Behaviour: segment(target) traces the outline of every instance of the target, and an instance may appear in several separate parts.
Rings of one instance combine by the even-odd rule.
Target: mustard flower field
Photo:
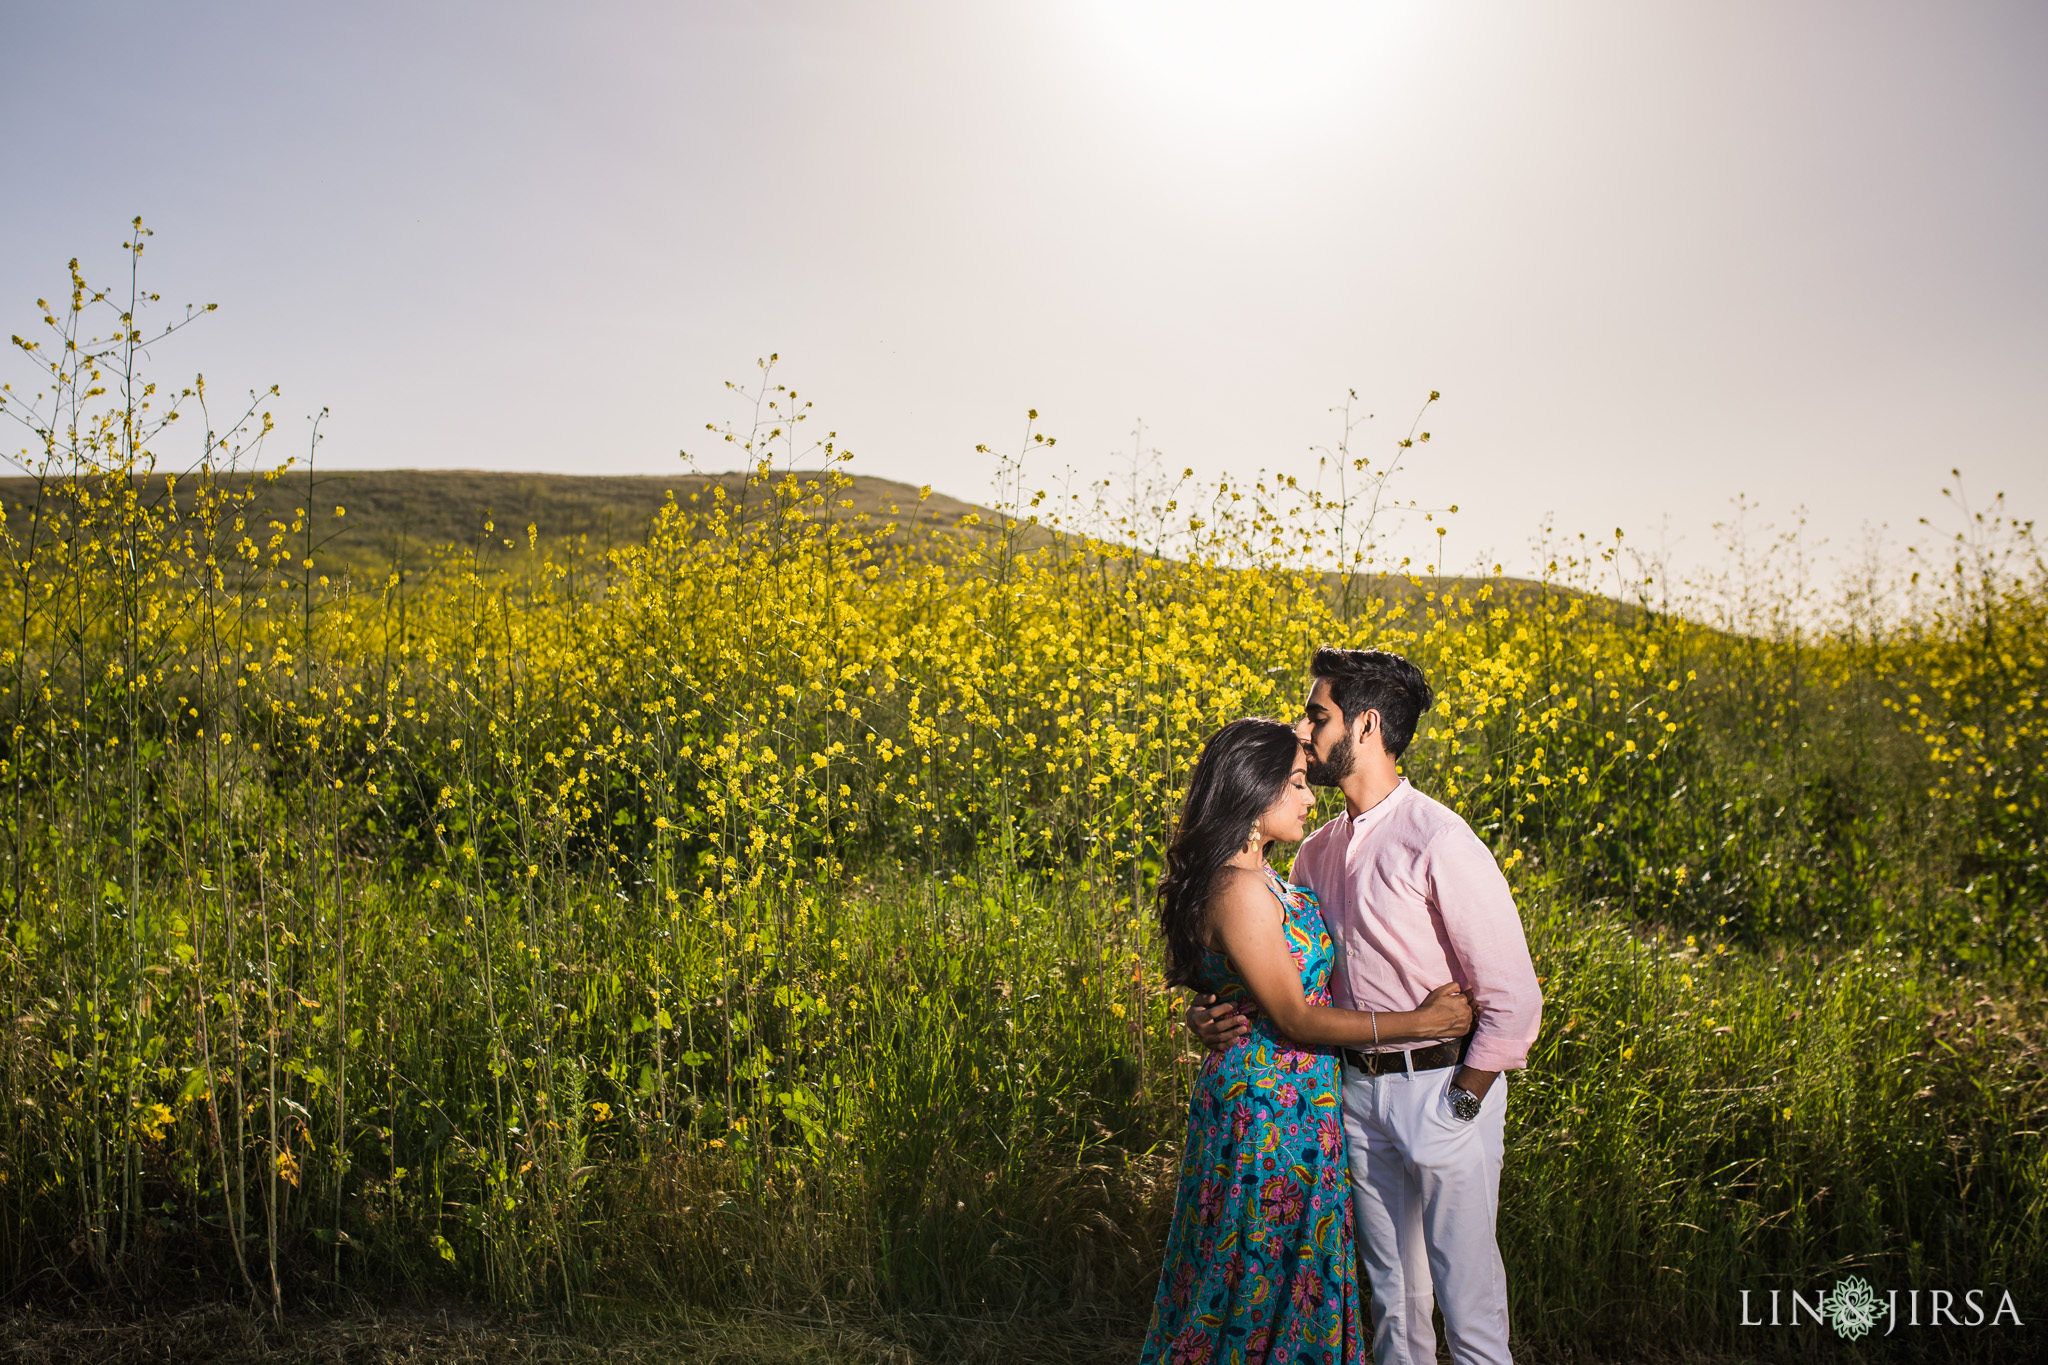
[[[1947,540],[1841,588],[1808,588],[1768,546],[1711,583],[1671,583],[1610,539],[1560,538],[1546,577],[1444,576],[1385,551],[1397,461],[1421,453],[1429,414],[1368,457],[1341,440],[1316,488],[1290,479],[1053,482],[1065,452],[1027,430],[995,513],[933,527],[915,505],[855,513],[848,456],[765,365],[738,426],[707,434],[699,462],[742,472],[676,496],[642,538],[603,551],[544,526],[479,521],[470,540],[370,572],[339,567],[324,545],[349,514],[308,455],[279,456],[267,393],[225,409],[205,385],[146,374],[168,339],[139,283],[103,290],[74,284],[23,331],[5,404],[23,473],[6,495],[0,616],[6,1031],[0,1046],[0,1275],[14,1299],[53,1305],[221,1297],[261,1307],[452,1297],[579,1316],[656,1304],[877,1322],[908,1342],[1023,1328],[1128,1351],[1148,1313],[1194,1058],[1149,928],[1150,892],[1185,772],[1209,731],[1244,713],[1291,718],[1316,644],[1378,645],[1417,657],[1440,690],[1408,769],[1491,842],[1517,889],[1548,1000],[1543,1036],[1514,1092],[1501,1228],[1520,1340],[1547,1351],[1738,1343],[1738,1291],[1829,1284],[1838,1273],[1949,1288],[2048,1284],[2048,1082],[2042,1056],[2048,884],[2048,575],[2030,523],[1962,507]]]

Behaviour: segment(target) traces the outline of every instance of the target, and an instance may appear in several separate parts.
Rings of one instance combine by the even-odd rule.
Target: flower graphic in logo
[[[1853,1341],[1867,1333],[1877,1322],[1881,1308],[1880,1301],[1874,1289],[1862,1278],[1852,1276],[1837,1283],[1833,1293],[1826,1296],[1826,1309],[1829,1323],[1839,1335]]]

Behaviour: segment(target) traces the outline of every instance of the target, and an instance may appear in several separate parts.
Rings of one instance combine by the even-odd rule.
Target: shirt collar
[[[1375,824],[1399,802],[1410,789],[1408,780],[1404,775],[1394,788],[1379,802],[1367,810],[1355,816],[1350,817],[1354,830],[1361,832]]]

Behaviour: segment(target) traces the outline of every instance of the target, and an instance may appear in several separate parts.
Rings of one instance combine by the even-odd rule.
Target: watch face
[[[1450,1095],[1453,1114],[1460,1120],[1469,1121],[1476,1117],[1481,1107],[1481,1100],[1476,1096],[1460,1088],[1453,1088]]]

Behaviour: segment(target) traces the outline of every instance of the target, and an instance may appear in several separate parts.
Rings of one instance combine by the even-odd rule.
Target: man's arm
[[[1526,1066],[1527,1053],[1540,1030],[1542,999],[1517,908],[1505,878],[1489,850],[1468,827],[1446,829],[1428,848],[1427,863],[1431,900],[1453,950],[1479,1018],[1467,1055],[1455,1083],[1483,1098],[1500,1071]]]

